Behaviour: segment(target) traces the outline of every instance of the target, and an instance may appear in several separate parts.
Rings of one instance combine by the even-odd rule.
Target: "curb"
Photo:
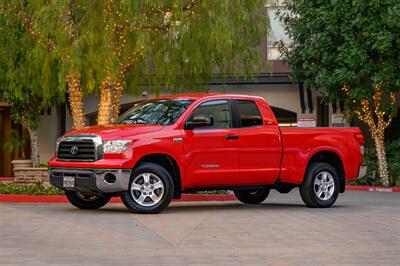
[[[0,194],[0,203],[40,203],[44,204],[61,203],[69,203],[66,197],[62,195],[26,195],[4,194]],[[232,194],[192,194],[183,194],[181,199],[172,201],[177,202],[188,202],[211,201],[233,201],[237,198]],[[396,192],[400,192],[400,187],[388,187],[366,186],[352,186],[348,185],[350,186],[346,186],[346,190],[353,191],[378,192],[389,193]],[[110,203],[121,203],[120,197],[113,197],[110,201]]]
[[[0,203],[46,203],[50,204],[53,203],[69,203],[66,197],[62,195],[26,195],[4,194],[0,194]],[[221,195],[197,194],[183,194],[181,199],[172,201],[177,202],[187,202],[208,201],[231,201],[236,200],[235,196],[231,194]],[[121,203],[120,197],[113,197],[110,201],[110,203]]]
[[[347,187],[346,185],[346,190],[360,191],[375,192],[382,192],[387,193],[396,192],[400,192],[400,187],[389,187],[371,186],[354,186],[348,185]]]

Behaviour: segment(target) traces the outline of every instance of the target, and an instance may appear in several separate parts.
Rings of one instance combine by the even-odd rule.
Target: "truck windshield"
[[[170,125],[174,123],[193,101],[188,99],[166,99],[160,100],[147,101],[139,103],[134,106],[123,114],[115,123],[118,124],[139,124],[162,125]]]

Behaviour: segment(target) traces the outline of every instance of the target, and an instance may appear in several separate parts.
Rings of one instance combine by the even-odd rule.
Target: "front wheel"
[[[168,206],[172,199],[174,192],[173,180],[168,171],[160,165],[152,163],[143,163],[136,167],[132,174],[129,185],[129,190],[121,195],[121,199],[125,206],[131,211],[136,213],[151,214],[158,213]]]
[[[106,195],[93,195],[77,191],[72,191],[66,190],[68,191],[65,191],[66,196],[70,203],[76,207],[82,209],[98,209],[102,207],[108,203],[110,199],[110,197]]]
[[[303,182],[300,187],[300,194],[303,201],[308,207],[317,208],[326,208],[332,206],[338,197],[340,184],[338,174],[335,168],[331,165],[327,163],[323,162],[317,162],[311,164],[307,170],[307,172]]]
[[[258,204],[262,202],[266,199],[269,194],[270,189],[268,188],[264,188],[266,189],[248,190],[234,190],[234,193],[238,200],[244,203],[249,204]]]

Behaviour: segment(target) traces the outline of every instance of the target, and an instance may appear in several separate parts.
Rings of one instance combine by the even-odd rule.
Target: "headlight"
[[[109,140],[103,142],[103,152],[106,153],[121,153],[125,151],[129,146],[132,142],[132,140]]]

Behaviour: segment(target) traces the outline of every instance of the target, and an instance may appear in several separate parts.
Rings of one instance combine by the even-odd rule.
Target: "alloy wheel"
[[[164,185],[162,181],[156,174],[150,173],[143,173],[135,177],[135,178],[131,184],[130,191],[132,197],[135,202],[143,206],[151,207],[155,205],[160,202],[164,193]]]

